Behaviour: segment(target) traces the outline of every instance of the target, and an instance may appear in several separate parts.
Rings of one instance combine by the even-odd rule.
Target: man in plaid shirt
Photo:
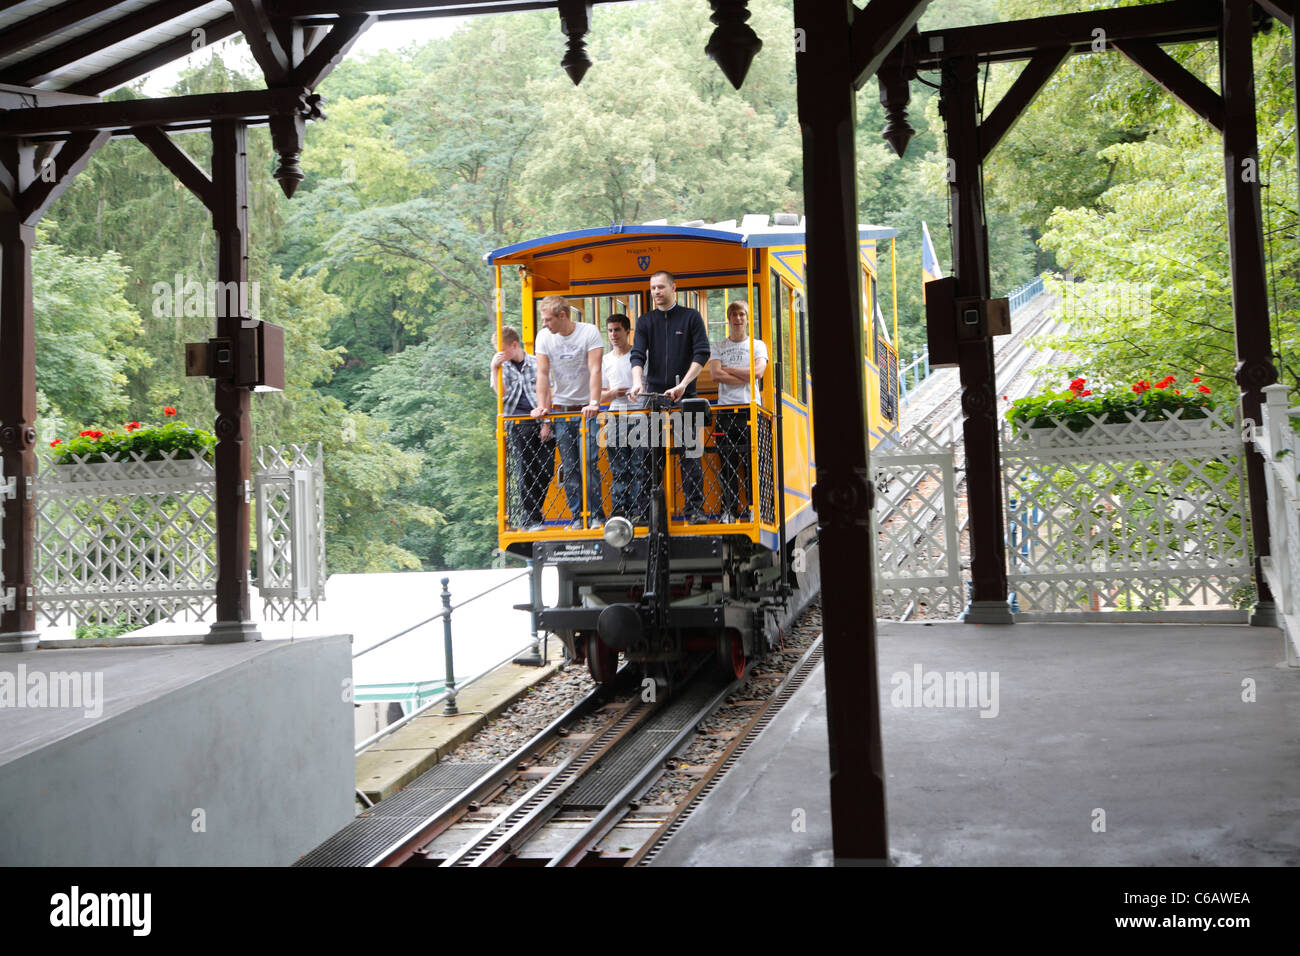
[[[510,470],[515,480],[517,491],[516,501],[522,506],[522,515],[511,514],[511,522],[528,530],[537,530],[544,526],[543,508],[554,469],[554,440],[551,434],[551,424],[547,419],[531,419],[507,423],[508,440],[512,460]],[[528,416],[537,403],[537,365],[535,357],[524,350],[517,330],[506,326],[501,333],[502,349],[495,354],[490,365],[490,381],[494,391],[504,385],[502,414],[506,416]]]

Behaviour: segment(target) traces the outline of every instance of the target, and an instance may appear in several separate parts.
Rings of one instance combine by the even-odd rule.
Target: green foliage
[[[170,459],[187,460],[195,453],[211,462],[216,442],[215,435],[182,422],[170,422],[164,425],[131,429],[114,430],[107,433],[91,430],[55,447],[54,460],[56,464],[77,462],[94,463],[113,461],[161,461]]]
[[[136,342],[142,322],[123,294],[130,278],[119,254],[111,250],[93,255],[72,255],[54,240],[57,233],[54,224],[48,221],[37,228],[37,242],[32,254],[33,303],[38,361],[37,384],[47,403],[47,414],[92,420],[118,416],[129,406],[127,387],[130,375],[147,369],[153,360]]]
[[[105,621],[101,620],[79,625],[75,628],[74,635],[76,639],[98,640],[117,637],[137,629],[140,625],[132,623],[127,615],[121,615],[111,621]]]

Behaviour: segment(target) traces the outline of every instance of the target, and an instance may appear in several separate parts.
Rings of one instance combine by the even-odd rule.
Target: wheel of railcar
[[[589,669],[594,681],[601,686],[611,684],[614,680],[617,669],[618,652],[602,642],[596,632],[592,632],[587,635],[586,644],[586,657]]]
[[[745,656],[743,639],[739,632],[732,629],[726,629],[719,634],[714,660],[714,670],[719,678],[730,680],[738,680],[743,677],[747,661]]]

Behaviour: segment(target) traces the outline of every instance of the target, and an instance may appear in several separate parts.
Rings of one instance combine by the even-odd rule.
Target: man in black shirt
[[[675,276],[665,271],[658,271],[651,276],[650,292],[655,308],[638,318],[630,361],[633,384],[627,396],[634,401],[646,391],[665,393],[672,402],[697,396],[696,379],[711,357],[706,324],[699,312],[676,303]],[[701,458],[683,454],[681,465],[687,520],[691,523],[703,523],[703,487]]]

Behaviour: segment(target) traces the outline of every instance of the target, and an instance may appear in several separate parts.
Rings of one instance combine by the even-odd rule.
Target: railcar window
[[[783,366],[782,387],[784,392],[791,395],[796,395],[796,379],[798,375],[798,356],[792,330],[791,299],[792,288],[774,271],[772,277],[772,315],[774,323],[779,323],[781,342],[781,358]]]
[[[807,319],[805,297],[801,292],[795,291],[793,299],[797,320],[799,359],[798,394],[801,402],[808,402]]]
[[[620,313],[628,315],[635,322],[641,313],[642,293],[638,291],[602,296],[565,296],[571,306],[571,316],[575,321],[595,323],[605,335],[605,321],[610,315]],[[540,314],[540,298],[535,301],[535,329],[540,330],[545,327]]]

